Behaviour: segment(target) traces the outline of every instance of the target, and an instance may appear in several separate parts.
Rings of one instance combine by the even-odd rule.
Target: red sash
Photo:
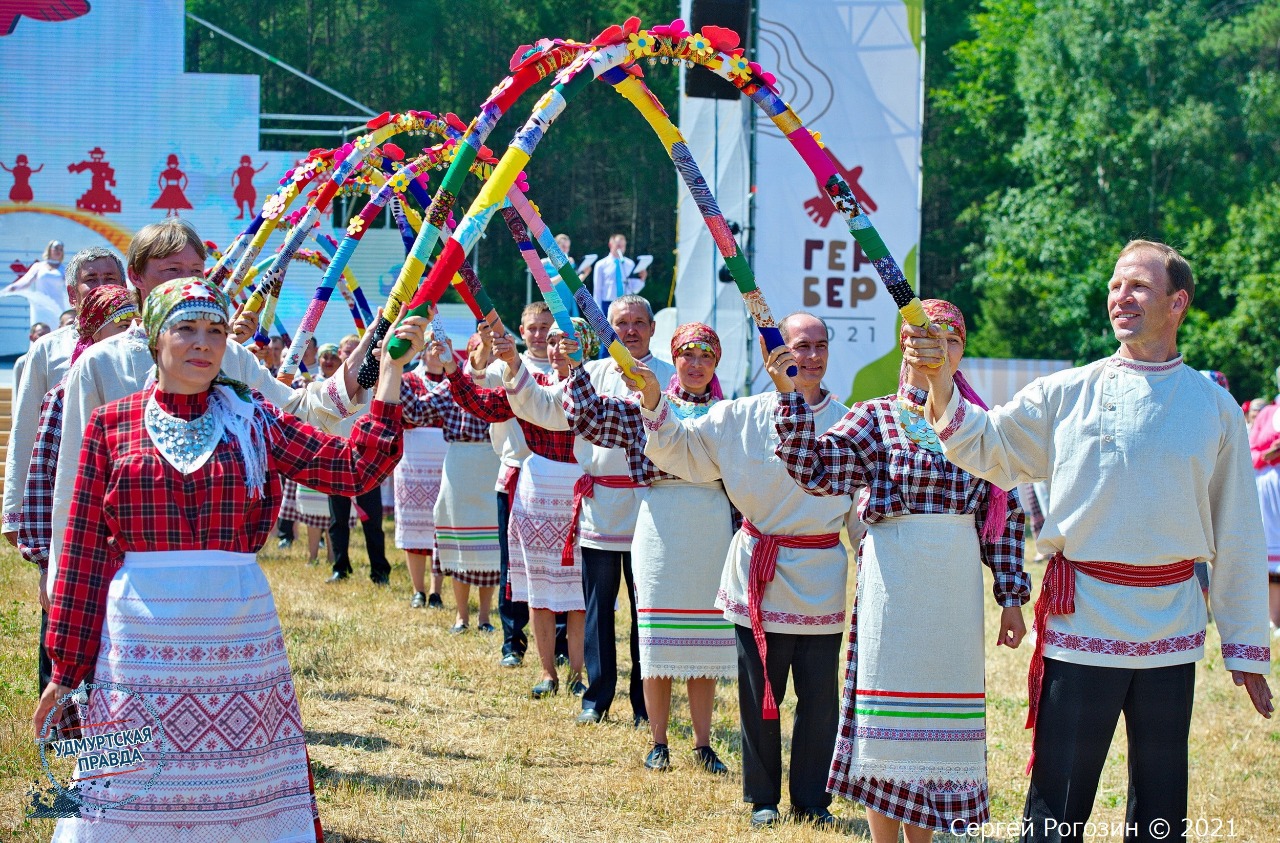
[[[840,533],[821,534],[804,536],[770,535],[762,534],[756,526],[744,518],[742,524],[742,531],[758,540],[751,552],[748,586],[748,613],[753,635],[761,661],[764,680],[762,708],[762,718],[766,720],[777,720],[779,716],[767,670],[767,646],[763,620],[762,600],[766,585],[774,579],[780,548],[813,549],[829,549],[840,543]]]
[[[1194,562],[1190,560],[1155,566],[1143,566],[1109,562],[1085,562],[1068,560],[1059,552],[1049,559],[1038,600],[1035,605],[1034,626],[1036,641],[1028,675],[1029,707],[1026,728],[1033,730],[1033,752],[1027,768],[1028,774],[1034,761],[1034,738],[1044,674],[1044,641],[1049,616],[1075,614],[1075,577],[1077,571],[1108,584],[1136,587],[1155,587],[1178,584],[1194,577]]]
[[[574,546],[579,534],[578,524],[584,498],[594,497],[594,489],[596,485],[617,489],[640,488],[646,485],[635,481],[629,476],[615,475],[594,476],[585,473],[575,482],[570,529],[562,550],[561,566],[572,567],[574,559]]]

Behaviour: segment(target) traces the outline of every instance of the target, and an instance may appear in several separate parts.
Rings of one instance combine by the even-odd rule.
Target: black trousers
[[[603,714],[609,710],[617,690],[618,678],[615,620],[615,603],[624,576],[628,588],[630,617],[630,653],[632,664],[629,693],[634,718],[647,719],[640,668],[637,613],[634,600],[635,590],[630,552],[612,551],[583,547],[581,551],[583,584],[586,610],[585,625],[585,662],[589,684],[582,700],[583,709],[591,708]]]
[[[295,531],[294,520],[283,519],[278,519],[276,533],[278,539],[287,539],[292,542],[295,538]]]
[[[370,563],[370,579],[376,582],[386,581],[390,574],[390,566],[385,554],[385,537],[383,532],[381,488],[379,487],[354,498],[368,518],[361,523]],[[338,496],[329,496],[329,503],[331,518],[329,537],[333,547],[334,556],[333,571],[349,574],[353,571],[349,555],[349,521],[351,510],[351,499]]]
[[[797,700],[791,745],[789,793],[792,809],[827,808],[832,800],[826,786],[838,730],[839,691],[838,674],[843,633],[812,635],[766,632],[767,670],[776,703],[780,706],[791,674]],[[782,746],[780,720],[763,720],[764,670],[751,628],[736,625],[738,659],[744,801],[756,805],[778,805],[781,797],[782,771]]]
[[[510,600],[508,593],[509,550],[508,541],[508,528],[510,513],[510,502],[507,492],[497,492],[498,531],[500,556],[500,579],[498,601],[498,610],[503,632],[502,654],[505,656],[513,653],[524,657],[528,647],[528,642],[525,630],[529,622],[529,611],[527,603]]]
[[[1083,828],[1091,813],[1101,773],[1121,712],[1124,716],[1128,742],[1129,787],[1124,841],[1182,841],[1187,807],[1188,779],[1188,740],[1194,695],[1194,663],[1146,669],[1096,667],[1046,659],[1035,741],[1035,763],[1024,809],[1023,843],[1073,843],[1084,839]]]
[[[49,617],[42,607],[38,646],[38,677],[39,685],[37,691],[37,697],[42,694],[45,688],[52,680],[52,661],[45,647],[45,642],[49,621]]]

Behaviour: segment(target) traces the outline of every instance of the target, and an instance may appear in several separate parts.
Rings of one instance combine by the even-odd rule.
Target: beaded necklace
[[[175,417],[160,407],[153,392],[147,403],[144,416],[144,422],[151,440],[164,459],[182,474],[189,475],[197,470],[207,462],[222,437],[225,427],[223,414],[214,412],[212,405],[200,416],[189,421]]]

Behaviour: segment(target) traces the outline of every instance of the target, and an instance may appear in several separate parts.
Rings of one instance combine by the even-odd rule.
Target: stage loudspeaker
[[[692,0],[690,31],[697,33],[703,26],[712,25],[726,27],[738,33],[742,40],[740,46],[749,45],[752,10],[751,0]],[[710,98],[736,100],[741,97],[741,92],[731,84],[705,68],[697,67],[687,69],[685,77],[685,96],[692,98]]]

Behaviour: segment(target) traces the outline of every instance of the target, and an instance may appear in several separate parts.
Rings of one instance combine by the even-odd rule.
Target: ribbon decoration
[[[344,268],[336,286],[350,310],[358,335],[362,336],[372,319],[369,313],[369,306],[362,288],[349,268]],[[313,239],[331,263],[339,243],[329,234],[313,233]]]
[[[370,154],[382,158],[376,147],[396,134],[421,132],[437,117],[427,112],[409,111],[393,115],[386,112],[366,122],[367,132],[351,143],[345,144],[333,153],[335,168],[331,178],[311,197],[302,213],[295,217],[284,246],[259,289],[264,291],[265,305],[258,299],[252,297],[245,307],[246,311],[263,308],[264,315],[273,311],[290,261],[321,215],[325,213],[338,191],[359,174]],[[383,151],[393,157],[403,157],[403,152],[389,143]]]
[[[641,58],[657,56],[706,67],[741,90],[767,114],[801,156],[846,220],[852,235],[870,259],[906,321],[919,326],[929,325],[919,301],[885,244],[824,149],[791,108],[771,89],[775,78],[745,57],[736,33],[721,27],[707,26],[697,36],[684,32],[682,20],[650,31],[640,30],[638,18],[632,17],[622,26],[609,27],[556,75],[556,85],[540,99],[532,114],[507,148],[494,175],[471,206],[426,281],[411,300],[410,309],[425,309],[438,297],[450,275],[480,237],[499,204],[499,198],[528,162],[547,129],[588,81]],[[738,287],[751,286],[742,294],[771,351],[783,343],[760,292],[744,275]],[[610,329],[592,322],[633,384],[636,378],[628,365],[631,357]],[[590,319],[600,311],[585,305],[585,287],[574,291],[581,310]],[[520,58],[525,61],[558,43],[544,41]],[[407,349],[406,343],[393,341],[389,346],[391,353],[403,355]],[[490,114],[492,109],[483,111],[473,124]],[[672,154],[678,168],[684,163]]]
[[[439,238],[441,225],[448,216],[467,173],[488,136],[507,109],[531,86],[573,62],[586,45],[541,41],[537,49],[521,47],[510,64],[512,72],[495,87],[482,105],[480,112],[465,128],[451,163],[426,213],[426,220],[388,298],[388,304],[374,329],[374,344],[382,340],[402,305],[415,300],[432,248]],[[436,301],[461,265],[461,256],[451,259],[447,274],[441,269],[437,275],[438,260],[431,273],[438,286],[430,302]],[[377,381],[378,365],[370,352],[361,368],[357,380],[362,387],[370,388]],[[428,315],[431,305],[424,298],[416,308],[416,315]],[[401,355],[408,349],[392,340]]]
[[[373,221],[393,198],[408,190],[425,208],[431,203],[424,184],[427,171],[453,161],[456,140],[447,138],[444,142],[426,149],[413,162],[398,169],[390,158],[383,157],[382,167],[393,172],[357,216],[353,217],[325,275],[304,315],[297,337],[281,367],[280,380],[293,371],[309,337],[313,335],[341,272],[345,269],[355,249]],[[413,112],[419,117],[432,117],[410,133],[446,135],[444,120],[424,112]],[[382,315],[388,326],[396,318],[398,307],[393,310],[395,292],[393,288],[391,300]],[[470,170],[483,179],[492,168],[475,164]],[[373,314],[365,301],[364,307],[368,324],[374,322]],[[416,213],[407,205],[400,210],[402,214],[416,218]],[[370,168],[370,182],[381,179],[376,171]],[[375,361],[372,376],[376,382],[377,366]],[[420,220],[416,227],[422,228]]]

